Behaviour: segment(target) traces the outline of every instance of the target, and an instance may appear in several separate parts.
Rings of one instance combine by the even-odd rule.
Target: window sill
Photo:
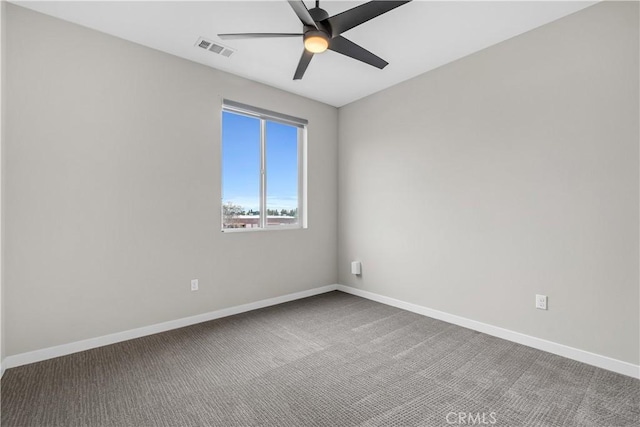
[[[224,233],[244,233],[259,232],[278,231],[282,231],[289,230],[287,231],[296,230],[302,230],[308,227],[296,226],[272,226],[265,228],[236,228],[222,229],[221,232]]]

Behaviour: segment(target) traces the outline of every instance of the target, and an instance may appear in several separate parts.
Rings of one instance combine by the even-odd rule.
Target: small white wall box
[[[351,273],[354,275],[361,275],[361,262],[359,261],[353,261],[351,264]]]

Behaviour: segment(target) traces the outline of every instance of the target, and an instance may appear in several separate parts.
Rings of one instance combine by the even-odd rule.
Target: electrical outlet
[[[545,295],[536,295],[536,308],[538,309],[547,310],[547,296]]]
[[[199,287],[198,279],[192,279],[191,282],[191,291],[196,291],[200,288]]]

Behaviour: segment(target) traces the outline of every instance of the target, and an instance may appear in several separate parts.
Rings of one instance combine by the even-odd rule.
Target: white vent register
[[[235,52],[235,50],[216,42],[200,37],[197,41],[194,46],[228,58]]]

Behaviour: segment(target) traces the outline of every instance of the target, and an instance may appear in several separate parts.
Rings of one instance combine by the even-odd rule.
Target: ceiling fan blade
[[[231,34],[218,34],[218,38],[219,37],[224,40],[238,39],[255,38],[274,38],[297,37],[304,35],[301,33],[233,33]]]
[[[304,49],[298,65],[294,75],[294,80],[301,80],[314,54]]]
[[[302,0],[288,0],[288,2],[300,20],[305,25],[310,26],[317,29],[317,26],[310,14],[306,6]]]
[[[334,37],[346,31],[372,19],[378,16],[394,9],[411,1],[371,1],[328,18],[326,20],[330,25]]]
[[[342,36],[337,36],[331,40],[328,49],[363,62],[378,68],[382,69],[388,65],[386,61]]]

